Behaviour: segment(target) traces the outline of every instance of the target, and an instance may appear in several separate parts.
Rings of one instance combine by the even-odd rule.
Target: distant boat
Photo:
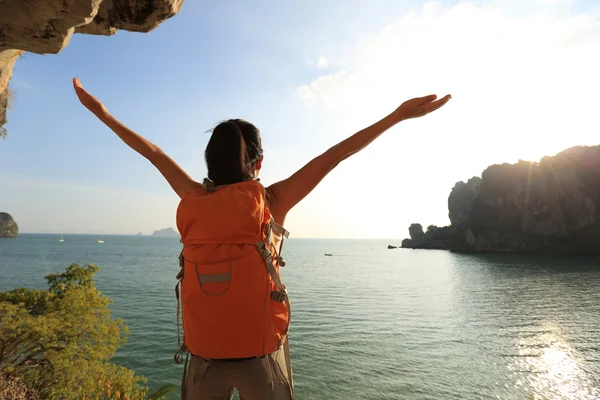
[[[325,253],[325,256],[333,256],[333,254],[329,253]]]
[[[61,239],[60,237],[59,242],[64,242],[63,234],[61,234]]]
[[[97,243],[101,244],[105,242],[104,241],[101,237],[97,239],[96,242]]]

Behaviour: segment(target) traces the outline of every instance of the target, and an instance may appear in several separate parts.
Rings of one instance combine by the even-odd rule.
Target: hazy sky
[[[121,32],[111,37],[76,35],[60,55],[27,55],[17,62],[11,87],[17,94],[9,115],[8,138],[0,143],[0,211],[11,212],[23,232],[83,233],[147,233],[174,225],[178,199],[157,171],[80,106],[71,88],[71,77],[78,76],[86,88],[102,100],[113,115],[160,146],[198,181],[206,175],[202,153],[209,137],[205,132],[222,118],[244,117],[261,128],[266,153],[262,181],[267,184],[284,178],[335,143],[390,112],[406,99],[431,93],[454,95],[450,103],[435,114],[398,125],[361,153],[342,163],[314,192],[290,213],[286,224],[294,237],[403,238],[410,223],[447,225],[447,197],[455,183],[480,174],[489,164],[542,158],[574,145],[600,144],[598,93],[600,89],[600,7],[597,1],[530,0],[438,2],[383,0],[240,1],[202,2],[186,0],[179,14],[148,34]]]

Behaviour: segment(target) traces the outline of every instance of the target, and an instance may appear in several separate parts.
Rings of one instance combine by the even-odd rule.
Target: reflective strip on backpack
[[[218,283],[229,282],[231,278],[231,273],[227,272],[228,273],[212,274],[197,274],[199,283],[201,284],[212,283]]]

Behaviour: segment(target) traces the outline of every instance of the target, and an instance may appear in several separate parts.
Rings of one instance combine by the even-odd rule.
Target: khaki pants
[[[181,400],[230,400],[233,395],[234,388],[238,390],[241,400],[293,400],[293,385],[289,375],[291,370],[287,364],[289,359],[285,354],[288,349],[284,346],[274,353],[260,358],[238,361],[207,360],[197,356],[192,356],[187,373],[182,383],[181,394]]]

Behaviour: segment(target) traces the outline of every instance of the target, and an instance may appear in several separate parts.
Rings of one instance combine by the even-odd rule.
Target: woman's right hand
[[[447,103],[451,99],[451,95],[447,95],[437,101],[437,95],[430,95],[425,97],[415,98],[406,101],[399,106],[392,114],[396,123],[397,122],[408,119],[421,117],[430,113],[438,109]]]
[[[73,85],[76,93],[80,101],[84,106],[98,117],[107,114],[107,111],[105,107],[100,101],[90,94],[82,87],[80,82],[77,78],[73,78]]]

